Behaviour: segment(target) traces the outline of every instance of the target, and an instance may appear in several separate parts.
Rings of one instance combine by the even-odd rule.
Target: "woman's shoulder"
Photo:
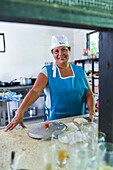
[[[47,64],[49,65],[45,65],[41,68],[43,69],[44,68],[51,68],[53,64]]]
[[[40,73],[42,73],[47,76],[45,77],[48,77],[48,73],[49,75],[52,69],[52,64],[48,64],[50,65],[44,65],[41,70]]]

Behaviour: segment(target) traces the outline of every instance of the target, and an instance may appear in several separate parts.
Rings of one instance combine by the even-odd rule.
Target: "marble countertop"
[[[4,132],[4,129],[0,130],[0,169],[7,170],[9,169],[11,160],[11,151],[15,151],[16,152],[15,156],[17,157],[23,153],[24,153],[24,155],[23,159],[25,167],[24,168],[32,170],[36,170],[37,169],[42,170],[42,167],[39,158],[40,150],[38,147],[38,142],[41,140],[30,138],[28,135],[28,133],[29,129],[38,124],[40,124],[41,123],[36,123],[34,124],[27,125],[27,127],[26,128],[22,128],[19,126],[17,126],[14,130],[6,132]],[[74,117],[71,117],[63,119],[56,120],[54,121],[66,123],[73,122],[73,121],[76,117],[80,117],[82,116],[78,116]],[[42,123],[44,122],[40,122]],[[36,168],[37,167],[39,168]]]

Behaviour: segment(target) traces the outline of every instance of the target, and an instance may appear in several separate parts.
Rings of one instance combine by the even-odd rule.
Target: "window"
[[[0,33],[0,52],[5,52],[5,38],[4,33]]]
[[[91,53],[92,54],[94,54],[95,52],[95,54],[99,52],[99,32],[95,31],[94,32],[88,33],[87,36],[87,47]]]

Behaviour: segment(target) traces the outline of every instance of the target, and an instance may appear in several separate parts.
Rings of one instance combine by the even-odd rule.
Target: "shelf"
[[[11,102],[12,100],[3,100],[1,97],[0,100],[0,112],[1,110],[0,115],[0,126],[4,125],[4,126],[9,122],[11,121],[12,117],[14,117],[13,112],[14,109],[10,110],[10,104],[12,104],[12,102]],[[22,98],[21,99],[17,104],[18,106],[16,106],[16,110],[17,108],[18,108],[22,101],[25,95],[29,92],[30,88],[32,88],[32,86],[18,86],[14,87],[8,87],[12,89],[10,89],[11,91],[15,90],[13,91],[18,92],[22,94]],[[27,111],[29,110],[25,111],[24,116],[25,114],[24,119],[28,120],[26,119],[30,119],[37,118],[37,119],[44,116],[44,110],[43,112],[40,108],[38,111],[38,115],[34,116],[30,117],[32,116],[29,116],[27,112],[29,112]],[[44,95],[43,91],[42,94],[39,96],[41,97],[45,96]]]
[[[75,60],[76,63],[79,62],[92,61],[99,61],[99,58],[90,58],[86,59],[79,59]]]
[[[88,79],[89,77],[89,79],[93,77],[95,79],[99,79],[99,76],[87,76]],[[87,75],[87,74],[86,73],[86,75]]]
[[[92,72],[92,75],[91,76],[87,76],[92,79],[92,88],[93,94],[95,90],[94,86],[95,82],[94,81],[95,79],[99,79],[99,76],[93,76],[94,72],[95,74],[94,67],[95,62],[98,62],[99,60],[99,58],[88,58],[86,59],[79,59],[75,60],[74,64],[75,62],[75,66],[77,63],[81,63],[84,70],[85,61],[86,62],[87,61],[91,62],[92,66],[92,70],[91,68]]]
[[[24,120],[32,119],[39,118],[43,118],[45,116],[43,115],[36,115],[34,116],[24,117],[23,121]]]
[[[0,87],[0,90],[4,89],[5,90],[12,90],[23,89],[32,88],[34,86],[32,85],[21,85],[17,86],[12,86],[4,87]]]
[[[99,76],[93,76],[94,79],[99,79]]]
[[[24,120],[31,119],[39,118],[44,117],[44,109],[39,109],[37,115],[31,116],[28,115],[28,111],[26,111],[27,115],[25,113],[24,116]]]

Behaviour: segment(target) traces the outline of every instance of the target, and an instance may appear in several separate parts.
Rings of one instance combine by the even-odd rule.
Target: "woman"
[[[54,63],[50,65],[44,66],[39,74],[35,83],[33,87],[28,94],[27,94],[20,107],[19,107],[15,116],[6,128],[5,131],[14,129],[17,125],[18,124],[20,124],[23,128],[25,127],[23,123],[23,117],[25,110],[35,102],[40,96],[44,89],[45,97],[45,112],[44,119],[47,120],[51,120],[73,116],[85,114],[85,103],[86,101],[89,111],[90,118],[92,118],[92,114],[94,114],[95,110],[95,106],[94,101],[93,94],[91,89],[87,78],[81,66],[77,66],[68,62],[71,49],[68,42],[67,38],[65,36],[61,36],[57,37],[53,36],[52,38],[52,42],[51,51],[54,57],[55,61]]]

